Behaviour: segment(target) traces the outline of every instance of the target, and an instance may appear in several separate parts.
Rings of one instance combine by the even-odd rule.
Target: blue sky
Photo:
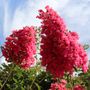
[[[5,39],[5,37],[9,35],[12,31],[13,30],[21,28],[24,26],[33,25],[38,26],[40,25],[40,21],[34,17],[39,14],[38,13],[38,9],[45,9],[43,8],[47,5],[50,5],[52,8],[56,10],[61,17],[63,17],[63,18],[66,23],[69,30],[78,32],[78,33],[80,37],[80,41],[82,44],[87,43],[89,44],[90,40],[90,29],[89,31],[90,27],[90,0],[0,0],[0,45],[2,45],[4,43]],[[88,49],[88,55],[89,53],[90,49],[89,51]]]

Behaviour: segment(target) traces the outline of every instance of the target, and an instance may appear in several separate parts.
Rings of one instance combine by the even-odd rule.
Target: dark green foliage
[[[55,81],[50,73],[46,72],[45,71],[42,67],[41,69],[41,66],[39,62],[37,65],[33,67],[28,70],[24,70],[17,66],[12,64],[7,64],[9,65],[3,64],[2,66],[4,67],[0,67],[0,90],[48,90],[50,87],[51,83],[55,82]],[[77,77],[73,77],[69,75],[68,74],[64,75],[63,79],[67,80],[67,84],[66,86],[67,88],[71,88],[75,85],[80,84],[87,88],[86,90],[90,90],[90,68],[86,74],[82,73],[78,68],[77,70],[78,75]],[[56,81],[58,81],[61,79],[56,79]],[[80,71],[80,75],[79,73]]]
[[[0,86],[1,90],[46,90],[50,88],[50,85],[52,81],[51,75],[50,74],[45,72],[45,71],[41,69],[40,65],[36,65],[35,67],[31,68],[28,70],[24,70],[17,66],[12,64],[6,65],[7,64],[3,64],[3,68],[0,67]]]
[[[87,90],[90,90],[90,66],[89,69],[87,73],[80,73],[79,76],[87,88]]]

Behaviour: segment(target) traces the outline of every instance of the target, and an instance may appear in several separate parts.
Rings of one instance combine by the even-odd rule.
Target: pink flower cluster
[[[32,64],[33,65],[35,60],[33,55],[36,53],[36,48],[35,44],[36,44],[35,36],[35,32],[34,27],[24,27],[24,28],[17,31],[18,30],[14,31],[13,32],[10,36],[6,38],[6,40],[5,44],[2,49],[3,56],[5,56],[6,60],[6,61],[11,62],[13,62],[21,67],[25,69],[29,68]]]
[[[85,73],[87,70],[87,64],[86,66],[87,60],[88,60],[87,55],[82,45],[78,43],[78,38],[79,40],[78,34],[75,32],[71,32],[67,30],[63,20],[53,9],[48,6],[46,6],[46,11],[40,10],[39,11],[39,16],[37,16],[37,18],[42,19],[42,23],[41,27],[42,29],[41,35],[42,33],[41,46],[41,52],[40,52],[42,56],[41,61],[42,59],[42,65],[45,66],[46,66],[46,70],[50,72],[56,77],[61,77],[63,76],[65,72],[69,72],[69,73],[73,72],[74,68],[74,67],[81,68],[82,68]]]
[[[85,90],[85,88],[84,87],[80,85],[75,85],[77,86],[74,86],[73,90]]]
[[[67,82],[64,80],[62,81],[60,82],[62,83],[52,83],[50,89],[48,90],[67,90],[66,87],[65,87]]]

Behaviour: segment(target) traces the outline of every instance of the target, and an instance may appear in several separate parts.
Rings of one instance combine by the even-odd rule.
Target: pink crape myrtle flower
[[[2,49],[2,53],[5,58],[7,62],[13,62],[21,67],[25,69],[29,68],[30,66],[34,64],[35,58],[34,60],[34,56],[36,52],[36,48],[35,44],[36,44],[35,36],[35,32],[34,27],[29,27],[28,26],[24,27],[24,28],[17,31],[18,30],[13,31],[13,32],[10,36],[6,38],[6,41]]]
[[[67,90],[66,87],[66,81],[64,80],[62,80],[61,83],[52,83],[50,89],[48,90]]]
[[[41,26],[42,30],[41,35],[42,39],[41,40],[41,49],[40,53],[42,57],[41,59],[42,65],[46,67],[46,70],[53,74],[56,77],[61,77],[63,76],[65,72],[72,73],[74,71],[74,67],[81,68],[82,68],[85,73],[87,70],[88,69],[86,63],[87,65],[87,60],[88,60],[86,52],[83,47],[78,41],[79,37],[77,33],[76,32],[72,32],[68,31],[65,24],[63,19],[51,8],[48,6],[45,7],[46,11],[40,10],[39,11],[39,15],[36,17],[42,20],[41,24],[42,24]]]
[[[79,85],[75,85],[77,86],[74,86],[73,90],[86,90],[83,86]]]
[[[62,78],[61,83],[65,86],[67,83],[67,81],[63,79]]]

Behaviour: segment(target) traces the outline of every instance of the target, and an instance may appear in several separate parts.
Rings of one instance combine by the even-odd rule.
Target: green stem
[[[32,90],[32,87],[36,79],[36,74],[35,77],[32,82],[30,86],[30,90]],[[37,65],[35,68],[37,74]]]
[[[46,75],[45,77],[43,77],[40,81],[40,83],[47,77]]]
[[[30,90],[31,90],[32,86],[33,85],[35,80],[36,80],[36,77],[35,77],[32,82],[30,86]]]

